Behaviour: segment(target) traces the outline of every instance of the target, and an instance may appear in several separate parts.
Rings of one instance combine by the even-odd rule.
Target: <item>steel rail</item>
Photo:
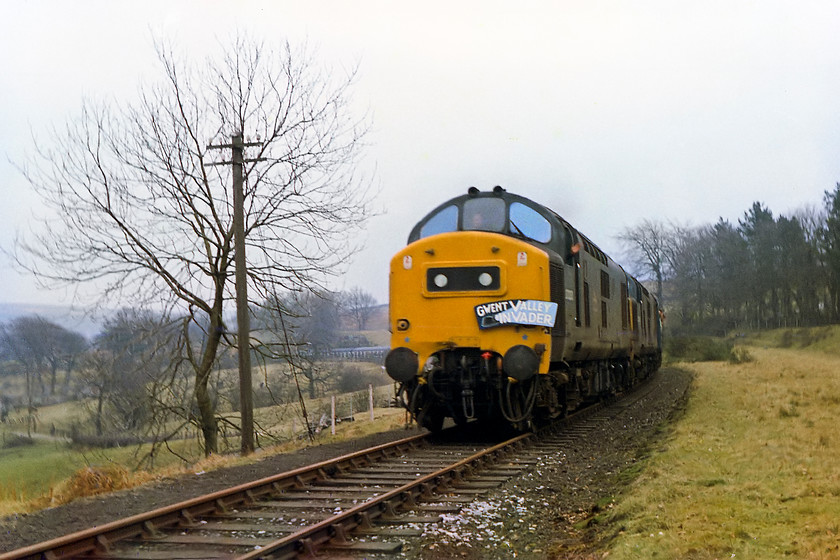
[[[160,529],[184,523],[192,524],[196,518],[243,503],[253,502],[255,498],[323,478],[327,470],[358,466],[359,461],[376,455],[381,456],[410,447],[417,447],[429,438],[429,434],[424,433],[359,451],[205,495],[99,526],[91,528],[1,554],[0,560],[59,560],[63,558],[70,558],[105,550],[118,541],[154,534]]]
[[[347,536],[355,527],[368,527],[375,518],[392,519],[399,517],[396,511],[402,504],[413,505],[422,497],[431,498],[435,492],[447,487],[449,483],[461,477],[462,471],[503,451],[514,447],[533,437],[532,433],[525,433],[481,451],[450,465],[397,488],[370,499],[363,503],[313,525],[240,556],[235,556],[233,560],[255,560],[265,558],[291,559],[297,557],[299,553],[315,554],[318,548],[334,540],[339,544],[346,541]]]

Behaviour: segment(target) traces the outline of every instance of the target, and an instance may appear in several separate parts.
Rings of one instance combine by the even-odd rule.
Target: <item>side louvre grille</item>
[[[562,305],[564,294],[563,267],[557,263],[550,263],[550,293],[551,301]]]
[[[565,299],[564,270],[562,264],[553,262],[550,265],[550,276],[549,280],[551,301],[558,304],[557,318],[555,326],[552,330],[552,337],[562,337],[565,333]]]

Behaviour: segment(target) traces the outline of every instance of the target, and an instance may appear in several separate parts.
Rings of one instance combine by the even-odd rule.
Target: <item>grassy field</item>
[[[0,515],[15,512],[18,507],[50,493],[60,481],[70,477],[81,466],[85,464],[84,454],[70,451],[66,446],[40,442],[33,445],[21,445],[0,449]]]
[[[69,425],[70,420],[83,414],[83,408],[76,402],[40,408],[38,431],[29,442],[21,438],[27,431],[25,424],[7,424],[0,428],[0,516],[30,511],[67,502],[78,497],[141,484],[151,480],[187,471],[199,471],[256,460],[266,454],[288,452],[309,445],[308,438],[296,436],[306,433],[298,416],[296,405],[266,407],[255,410],[255,418],[263,428],[270,428],[275,435],[280,436],[280,444],[261,437],[262,450],[246,459],[238,457],[239,438],[230,435],[224,443],[233,452],[204,459],[196,439],[170,441],[170,448],[178,455],[164,451],[156,455],[154,470],[136,470],[138,460],[149,450],[147,445],[105,449],[83,449],[71,447],[62,439],[49,437],[48,426],[56,425],[61,431]],[[352,399],[361,402],[353,408],[356,421],[338,424],[335,436],[330,433],[329,427],[316,436],[316,444],[350,439],[403,426],[406,420],[405,411],[394,408],[374,408],[375,419],[370,421],[366,397],[366,391]],[[307,400],[311,422],[317,422],[323,410],[329,410],[329,399]],[[350,408],[350,394],[339,397],[338,416],[347,416]],[[377,389],[376,403],[382,402],[394,389],[386,386]],[[186,464],[181,457],[190,459]]]
[[[840,558],[840,399],[840,357],[833,332],[826,331],[816,342],[807,336],[791,337],[783,332],[752,339],[749,351],[755,361],[739,364],[716,362],[685,364],[697,375],[687,409],[663,447],[652,454],[638,479],[601,519],[616,536],[608,545],[610,559],[671,558],[709,559],[724,558],[772,559],[777,558]],[[797,337],[817,347],[803,351]],[[788,346],[781,350],[770,345]]]

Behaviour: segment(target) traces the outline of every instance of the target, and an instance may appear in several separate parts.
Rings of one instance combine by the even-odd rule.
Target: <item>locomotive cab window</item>
[[[455,204],[443,209],[428,220],[422,227],[420,233],[420,237],[422,238],[441,233],[451,232],[457,230],[458,208]]]
[[[504,200],[499,198],[473,198],[465,201],[463,207],[463,216],[462,229],[467,230],[503,232],[505,227],[506,211],[506,205]]]
[[[519,202],[515,202],[510,205],[509,229],[511,234],[517,234],[541,243],[548,243],[551,239],[551,225],[544,217],[531,208]]]

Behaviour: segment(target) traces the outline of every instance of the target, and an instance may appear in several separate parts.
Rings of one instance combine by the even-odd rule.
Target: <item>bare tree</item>
[[[65,375],[62,390],[64,395],[69,395],[70,391],[71,380],[79,359],[83,356],[89,345],[88,340],[78,332],[66,330],[59,331],[58,343],[59,353],[59,359],[65,370]]]
[[[327,275],[336,273],[354,249],[351,233],[367,218],[370,193],[356,171],[367,122],[353,118],[349,105],[355,72],[342,75],[316,65],[308,51],[285,44],[278,50],[238,38],[219,58],[209,58],[200,66],[190,65],[177,58],[170,48],[157,47],[164,77],[161,82],[141,89],[139,101],[128,105],[85,102],[81,113],[23,168],[26,177],[54,215],[44,219],[50,226],[17,243],[18,262],[47,285],[94,282],[96,290],[121,302],[152,303],[189,309],[183,335],[189,337],[191,323],[206,326],[203,344],[185,344],[194,372],[194,393],[207,455],[218,449],[217,416],[207,383],[226,333],[222,310],[233,298],[233,197],[230,165],[219,165],[225,154],[208,151],[208,145],[243,133],[260,142],[245,155],[245,224],[250,296],[255,307],[278,290],[322,286]]]
[[[93,349],[84,356],[80,378],[85,391],[91,396],[87,403],[91,410],[91,415],[97,436],[102,436],[104,432],[104,425],[105,409],[109,395],[113,393],[116,378],[113,357],[106,352],[97,349]]]
[[[310,399],[317,397],[317,387],[325,384],[329,373],[318,365],[335,345],[339,326],[339,314],[338,307],[331,294],[315,294],[311,292],[293,292],[278,301],[274,312],[282,314],[288,341],[298,349],[290,358],[295,359],[299,370],[307,382]]]
[[[6,356],[20,365],[25,377],[25,387],[30,416],[35,411],[35,396],[45,397],[55,393],[58,368],[63,365],[65,369],[65,376],[69,376],[77,358],[83,353],[86,347],[86,340],[79,334],[68,330],[37,315],[18,316],[6,325],[0,325],[0,343]],[[49,374],[49,391],[44,375]]]
[[[49,367],[49,380],[50,386],[49,391],[50,395],[54,395],[56,391],[57,375],[59,368],[63,366],[65,371],[64,387],[68,387],[72,371],[77,360],[87,348],[87,342],[81,334],[69,330],[45,320],[40,335],[45,353],[44,358]]]
[[[358,330],[365,330],[367,323],[373,314],[376,301],[373,295],[359,287],[354,287],[340,295],[342,306],[345,312],[352,320],[355,324]]]
[[[174,425],[184,425],[191,417],[191,399],[185,399],[178,373],[178,358],[181,329],[179,322],[144,310],[123,309],[108,319],[85,357],[78,377],[82,388],[91,397],[87,403],[99,443],[150,440],[159,443],[158,433],[171,431]],[[87,435],[80,432],[78,436],[84,439]]]
[[[690,324],[702,318],[706,310],[705,284],[708,280],[709,255],[705,249],[706,228],[686,229],[674,231],[674,239],[673,244],[674,254],[671,260],[669,289],[667,293],[673,305],[669,306],[670,315],[679,317],[682,324]]]
[[[656,281],[656,294],[658,299],[662,302],[663,282],[672,264],[675,234],[676,228],[667,226],[661,222],[645,219],[638,225],[626,228],[619,234],[618,238],[624,245],[630,256],[631,261],[636,268],[639,275]]]
[[[41,317],[33,315],[18,317],[12,320],[0,330],[0,338],[7,354],[10,359],[20,364],[24,372],[26,393],[28,405],[32,408],[36,389],[35,384],[37,380],[40,388],[36,396],[43,397],[47,394],[43,373],[45,366],[46,346],[41,336],[47,321]]]

